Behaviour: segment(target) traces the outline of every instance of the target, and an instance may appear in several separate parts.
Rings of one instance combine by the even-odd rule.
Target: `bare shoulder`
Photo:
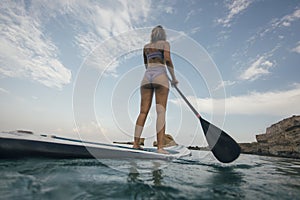
[[[169,42],[167,41],[159,41],[161,42],[165,45],[169,45]]]
[[[154,43],[157,45],[169,45],[169,42],[164,40],[160,40]]]
[[[170,45],[168,41],[161,40],[153,43],[149,43],[144,46],[144,50],[147,49],[157,49],[164,50],[168,50],[170,49]]]
[[[152,43],[148,43],[144,45],[144,49],[147,49],[152,47]]]
[[[163,41],[164,48],[168,50],[169,48],[170,50],[170,45],[168,41]]]
[[[168,41],[160,40],[161,41],[157,41],[155,46],[156,46],[157,49],[165,50],[169,50],[170,48],[169,42]]]

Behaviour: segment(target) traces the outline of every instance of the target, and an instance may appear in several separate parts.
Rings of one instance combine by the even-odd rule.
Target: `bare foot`
[[[169,152],[163,149],[157,149],[157,153],[164,154],[171,154]]]
[[[139,150],[143,150],[143,148],[141,146],[137,145],[133,145],[133,147],[131,148]]]

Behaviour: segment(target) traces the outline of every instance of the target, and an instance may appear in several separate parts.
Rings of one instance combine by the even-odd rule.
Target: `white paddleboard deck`
[[[29,131],[14,131],[10,132],[0,132],[0,158],[14,158],[31,157],[54,158],[86,158],[109,159],[111,158],[116,159],[153,159],[170,160],[190,156],[192,152],[184,146],[180,145],[165,148],[169,154],[161,154],[156,152],[156,147],[146,147],[142,150],[133,149],[128,145],[120,145],[86,141],[52,135],[40,134],[35,134]]]

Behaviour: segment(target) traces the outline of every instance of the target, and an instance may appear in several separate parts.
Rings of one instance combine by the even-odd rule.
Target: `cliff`
[[[277,156],[293,158],[300,158],[300,116],[293,116],[283,120],[277,123],[272,125],[266,129],[266,133],[262,134],[256,135],[257,142],[249,143],[240,143],[242,153],[244,153],[273,156]]]

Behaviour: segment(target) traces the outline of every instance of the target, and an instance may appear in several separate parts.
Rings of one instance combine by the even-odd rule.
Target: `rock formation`
[[[249,143],[241,143],[240,145],[243,153],[255,154],[273,156],[279,156],[293,158],[300,158],[300,116],[293,116],[283,120],[277,123],[272,125],[266,129],[266,133],[262,134],[256,135],[257,142]]]

